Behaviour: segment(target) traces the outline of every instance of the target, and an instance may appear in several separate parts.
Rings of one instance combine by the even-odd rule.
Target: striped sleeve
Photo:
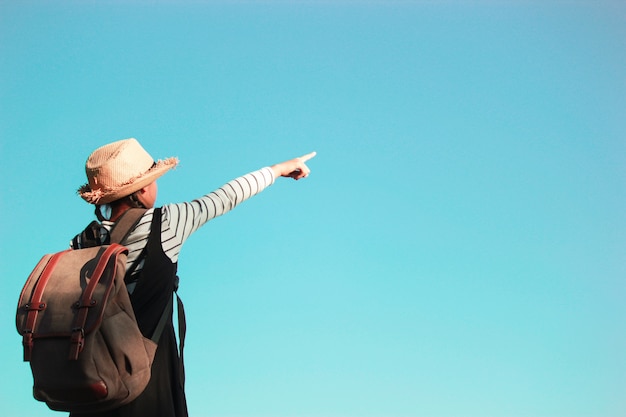
[[[236,207],[240,203],[257,194],[274,183],[273,171],[267,167],[230,181],[218,189],[190,202],[164,205],[162,209],[162,249],[173,262],[177,262],[181,247],[188,237],[208,221],[224,214]]]

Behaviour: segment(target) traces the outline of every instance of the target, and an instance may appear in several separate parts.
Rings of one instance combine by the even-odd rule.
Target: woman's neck
[[[113,222],[117,221],[126,211],[132,208],[133,207],[125,202],[119,202],[121,203],[117,204],[111,208],[111,216],[109,220]]]

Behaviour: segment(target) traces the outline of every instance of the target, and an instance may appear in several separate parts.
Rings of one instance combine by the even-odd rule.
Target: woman
[[[86,162],[87,183],[78,190],[79,196],[94,206],[101,224],[75,237],[71,243],[74,248],[85,247],[108,242],[108,234],[115,222],[131,208],[147,209],[122,243],[129,249],[126,280],[137,321],[144,336],[149,337],[153,334],[163,313],[168,307],[177,286],[177,262],[181,247],[188,237],[206,222],[231,210],[240,203],[268,187],[279,177],[289,177],[297,180],[307,177],[310,171],[305,163],[316,155],[313,153],[252,172],[229,182],[220,188],[193,201],[154,207],[157,195],[156,179],[177,165],[179,160],[171,158],[155,162],[135,139],[131,138],[108,144],[94,151]],[[136,400],[115,410],[84,416],[115,417],[143,416],[160,417],[182,417],[188,415],[184,389],[184,369],[178,351],[172,317],[170,313],[165,328],[159,339],[150,382],[145,390]],[[71,413],[71,417],[78,417],[83,414]]]

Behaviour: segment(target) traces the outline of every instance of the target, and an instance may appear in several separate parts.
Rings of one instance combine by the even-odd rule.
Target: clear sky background
[[[180,167],[159,180],[159,203],[186,201],[205,194],[241,174],[315,150],[311,177],[299,182],[284,179],[227,215],[209,223],[189,240],[180,257],[181,295],[187,307],[187,394],[192,417],[626,417],[626,192],[626,4],[621,1],[178,1],[0,1],[1,275],[0,415],[10,417],[59,415],[31,398],[32,379],[14,323],[16,302],[26,277],[43,254],[65,249],[71,237],[92,220],[92,208],[75,195],[84,180],[84,161],[93,148],[115,140],[136,136],[155,158],[179,156]]]

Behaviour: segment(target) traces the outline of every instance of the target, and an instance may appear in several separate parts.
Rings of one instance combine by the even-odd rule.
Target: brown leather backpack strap
[[[63,254],[70,250],[68,250],[54,254],[46,256],[40,261],[40,265],[46,263],[45,267],[37,283],[36,284],[29,302],[25,304],[22,308],[28,312],[26,323],[23,333],[24,361],[30,361],[33,347],[33,339],[39,311],[43,310],[47,307],[43,299],[44,291],[54,268]]]
[[[110,243],[119,243],[123,242],[123,241],[145,213],[148,210],[139,208],[132,208],[123,213],[121,217],[114,225],[110,233]]]
[[[74,306],[78,311],[73,323],[71,331],[71,344],[69,360],[77,360],[80,352],[84,349],[85,327],[89,309],[96,306],[96,302],[93,297],[96,288],[110,260],[121,253],[128,250],[120,244],[112,244],[105,249],[100,258],[94,270],[87,286],[83,292],[80,299]],[[111,282],[107,283],[106,297],[108,297],[114,278],[111,276]]]

